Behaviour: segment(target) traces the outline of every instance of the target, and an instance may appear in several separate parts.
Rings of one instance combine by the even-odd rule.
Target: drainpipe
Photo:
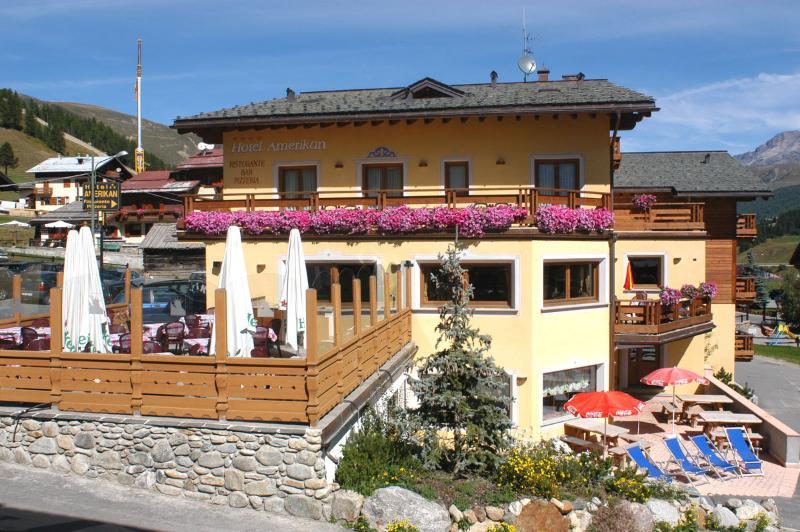
[[[612,226],[611,234],[609,238],[609,350],[609,369],[614,368],[614,379],[618,381],[618,367],[616,357],[616,348],[614,336],[615,324],[615,249],[617,238],[617,234]],[[609,201],[609,208],[613,213],[614,207],[614,146],[618,136],[618,129],[621,118],[621,113],[617,111],[609,151],[610,192]],[[612,388],[611,376],[609,371],[609,388]]]

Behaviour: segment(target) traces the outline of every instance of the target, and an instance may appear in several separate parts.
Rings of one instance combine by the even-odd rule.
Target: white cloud
[[[723,148],[736,153],[749,150],[781,131],[800,129],[800,72],[784,74],[762,73],[756,76],[726,80],[707,84],[655,97],[661,110],[634,131],[625,142],[625,150],[644,149],[704,149]]]

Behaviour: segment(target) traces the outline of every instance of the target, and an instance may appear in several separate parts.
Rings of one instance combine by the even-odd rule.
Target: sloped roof
[[[395,115],[406,116],[424,116],[438,110],[442,116],[492,111],[523,112],[550,111],[615,111],[648,113],[657,110],[652,97],[614,84],[604,79],[585,79],[581,75],[562,80],[484,84],[447,85],[427,77],[406,87],[326,91],[287,94],[287,98],[281,98],[238,106],[176,119],[174,125],[180,132],[215,126],[222,123],[242,126],[256,122],[287,123],[314,120],[333,120],[366,118]],[[421,92],[428,97],[415,97],[415,89],[429,89]],[[432,89],[436,97],[429,97]],[[632,128],[636,121],[627,123]]]
[[[184,193],[192,191],[199,183],[197,180],[180,181],[170,178],[171,172],[167,170],[160,170],[158,171],[146,171],[132,177],[121,184],[121,193],[165,192],[166,193]]]
[[[92,157],[83,155],[85,156],[62,156],[52,157],[45,160],[28,170],[27,173],[58,173],[69,172],[82,173],[91,171],[91,165]],[[95,167],[99,170],[114,160],[114,156],[94,156]]]
[[[139,246],[142,249],[186,250],[193,249],[204,249],[204,244],[197,242],[189,242],[179,241],[177,237],[177,229],[175,223],[155,223],[142,241]]]
[[[614,188],[649,189],[672,189],[676,194],[691,195],[719,195],[764,196],[771,195],[771,191],[749,168],[744,166],[726,151],[681,151],[677,152],[623,152],[619,169],[615,173]]]
[[[202,150],[187,158],[176,166],[176,170],[186,170],[208,168],[223,168],[223,146],[216,146],[212,149]]]
[[[82,201],[75,201],[52,211],[47,212],[30,220],[30,224],[43,224],[61,220],[75,224],[86,221],[87,222],[91,220],[91,212],[84,209]]]
[[[0,192],[5,191],[11,191],[18,190],[18,187],[14,181],[1,171],[0,172]]]

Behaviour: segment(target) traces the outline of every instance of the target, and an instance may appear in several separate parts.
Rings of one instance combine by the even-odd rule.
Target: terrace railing
[[[682,300],[672,307],[667,307],[657,300],[643,300],[615,301],[615,333],[661,334],[711,321],[712,316],[710,303],[703,299],[697,298],[692,300]]]
[[[614,203],[615,222],[615,229],[619,231],[692,231],[705,230],[704,211],[705,204],[700,202],[676,202],[672,203],[656,202],[649,211],[643,211],[631,203]]]
[[[737,238],[751,239],[757,237],[756,214],[739,214],[737,218],[737,225],[736,230]]]
[[[473,205],[510,204],[527,209],[529,213],[527,222],[532,223],[538,208],[543,205],[562,205],[574,208],[581,207],[592,208],[599,207],[610,208],[610,194],[583,190],[540,188],[528,186],[489,186],[460,189],[425,188],[409,188],[402,190],[342,191],[325,191],[281,193],[275,192],[253,193],[239,193],[227,192],[223,194],[185,196],[185,212],[204,211],[259,210],[304,209],[315,210],[338,207],[356,207],[382,209],[404,205],[415,207],[447,206],[452,208]]]
[[[751,277],[736,277],[736,299],[742,301],[753,301],[756,297],[755,277]]]
[[[319,331],[316,289],[307,290],[307,349],[305,358],[240,358],[227,356],[226,291],[219,288],[215,293],[215,325],[217,332],[214,356],[183,356],[168,354],[143,354],[142,291],[138,288],[130,289],[131,354],[64,353],[62,342],[61,288],[51,289],[51,351],[0,350],[0,402],[51,404],[54,409],[84,412],[301,423],[315,426],[319,420],[411,341],[410,270],[406,269],[405,295],[401,294],[402,274],[398,271],[395,282],[385,273],[383,305],[379,309],[376,277],[370,277],[368,309],[362,310],[360,280],[353,279],[352,326],[345,329],[340,284],[331,284],[333,336],[324,339]]]
[[[735,360],[751,360],[754,355],[754,336],[748,333],[737,332],[735,336]]]

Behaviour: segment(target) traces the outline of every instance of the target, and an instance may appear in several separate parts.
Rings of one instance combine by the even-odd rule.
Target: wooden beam
[[[318,124],[314,123],[305,123],[307,124],[303,124],[303,128],[305,129],[309,129],[318,126]]]
[[[130,304],[131,298],[131,270],[128,266],[125,271],[124,280],[124,300],[126,304]]]
[[[142,367],[141,358],[143,350],[142,311],[142,288],[135,288],[131,290],[130,298],[131,314],[131,376],[130,376],[132,392],[131,399],[131,408],[134,415],[140,415],[143,402],[142,391]]]
[[[56,275],[56,287],[59,288],[63,288],[63,278],[64,276],[63,271],[58,271]]]
[[[373,127],[381,125],[384,121],[385,120],[372,120],[370,123]]]
[[[353,124],[356,127],[360,127],[366,124],[368,122],[364,121],[354,121]]]
[[[405,291],[406,295],[405,300],[405,308],[411,308],[412,304],[412,268],[408,266],[405,270],[405,278],[406,282]]]
[[[434,119],[430,118],[425,118],[424,120],[424,124],[426,124],[426,125],[431,123],[434,122]]]
[[[306,363],[307,367],[306,372],[306,391],[308,398],[306,410],[306,414],[312,427],[315,427],[320,417],[318,389],[319,387],[319,371],[317,357],[318,340],[317,335],[317,291],[314,289],[307,289],[306,294]]]
[[[391,126],[393,126],[398,124],[402,121],[400,120],[395,119],[393,120],[388,120],[388,124]]]
[[[570,116],[573,120],[578,118],[578,114],[576,113],[570,113]]]
[[[327,128],[332,126],[335,124],[332,122],[324,122],[319,124],[320,128]]]
[[[61,288],[51,288],[50,293],[50,318],[51,332],[50,349],[51,353],[50,366],[50,400],[51,406],[54,410],[58,410],[62,399],[61,380],[62,369],[61,368],[61,356],[63,349],[62,341],[63,337],[62,328],[63,321],[62,312],[62,298],[63,292]]]
[[[388,272],[384,272],[383,286],[384,298],[384,320],[390,319],[391,311],[391,298],[389,282],[390,282],[390,275]]]
[[[333,337],[334,345],[338,348],[342,343],[342,325],[341,292],[341,285],[337,282],[332,284],[331,285],[331,301],[333,308]]]
[[[336,127],[340,128],[345,127],[350,124],[352,123],[348,121],[343,121],[345,122],[336,122]]]
[[[218,418],[223,421],[227,419],[228,402],[227,385],[227,368],[226,361],[228,353],[227,328],[227,297],[225,289],[215,289],[215,321],[214,325],[215,329],[215,375],[216,395],[217,399],[216,404],[216,411]]]
[[[17,274],[12,277],[12,297],[15,303],[15,307],[18,308],[21,302],[22,276]]]
[[[553,113],[552,115],[551,113],[551,116],[553,120],[557,120],[559,119],[559,115],[557,113]]]
[[[417,121],[417,119],[406,119],[406,125],[410,125],[416,123]]]
[[[451,120],[451,118],[447,117],[446,118],[442,118],[442,123],[445,124],[449,123]]]

